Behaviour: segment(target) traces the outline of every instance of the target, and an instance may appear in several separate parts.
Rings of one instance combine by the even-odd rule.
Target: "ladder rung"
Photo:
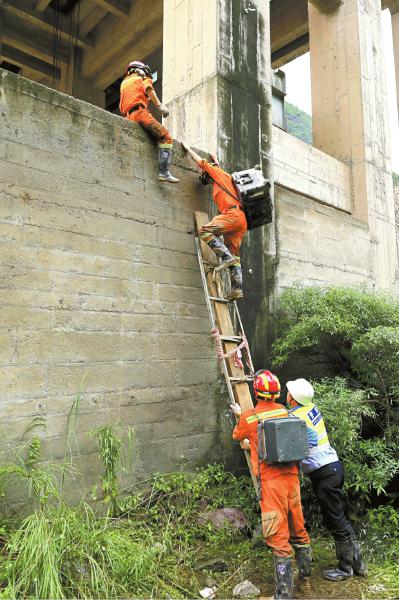
[[[230,301],[226,299],[217,297],[209,296],[209,299],[214,301],[217,302],[225,303],[229,303]]]
[[[220,335],[220,339],[223,341],[233,342],[237,342],[238,343],[243,341],[243,340],[242,336],[238,336],[234,335],[235,336],[224,335]]]
[[[238,377],[229,377],[230,382],[233,384],[242,383],[246,382],[253,381],[254,377],[248,376],[246,376],[242,378]]]

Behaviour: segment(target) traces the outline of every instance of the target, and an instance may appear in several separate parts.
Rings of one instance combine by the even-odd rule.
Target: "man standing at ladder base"
[[[218,208],[220,214],[209,223],[203,226],[199,234],[200,239],[205,242],[222,261],[223,266],[229,268],[231,284],[231,292],[228,297],[229,300],[236,300],[243,297],[242,288],[242,272],[239,254],[242,240],[247,230],[246,218],[238,195],[230,175],[220,168],[216,155],[211,155],[212,163],[207,162],[187,146],[183,144],[184,148],[195,162],[203,171],[200,177],[201,183],[207,185],[213,182],[213,199]],[[224,244],[220,238],[222,234],[224,238]]]
[[[268,465],[265,461],[259,462],[258,449],[258,422],[268,419],[288,417],[288,411],[281,405],[276,402],[280,395],[281,388],[278,378],[268,370],[262,370],[255,373],[254,386],[255,398],[257,402],[256,407],[242,413],[238,403],[231,406],[236,415],[240,415],[239,421],[233,432],[233,438],[238,441],[249,440],[253,473],[258,477],[261,494],[260,503],[262,519],[262,529],[266,544],[272,549],[275,568],[275,599],[291,599],[293,586],[292,556],[294,547],[301,581],[307,579],[311,573],[311,562],[310,539],[305,528],[301,502],[298,463]]]
[[[314,394],[313,386],[306,380],[302,378],[287,382],[287,402],[291,407],[290,413],[306,422],[308,434],[309,456],[301,462],[302,471],[311,479],[313,489],[319,504],[325,526],[334,537],[338,564],[337,568],[324,571],[324,578],[333,581],[342,581],[354,575],[367,576],[367,568],[362,558],[360,546],[352,526],[344,514],[343,499],[344,470],[335,450],[331,447],[322,415],[317,406],[312,402]]]
[[[128,64],[126,76],[122,82],[120,90],[120,99],[119,110],[127,119],[138,123],[143,127],[157,140],[159,148],[159,171],[158,180],[176,184],[180,180],[172,176],[170,172],[170,167],[173,143],[173,140],[168,130],[152,116],[148,109],[149,102],[152,101],[164,117],[170,115],[167,107],[160,102],[153,87],[152,73],[149,67],[140,61],[134,61]]]

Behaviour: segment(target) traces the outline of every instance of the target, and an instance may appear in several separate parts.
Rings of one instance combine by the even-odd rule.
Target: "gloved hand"
[[[235,402],[231,404],[230,403],[230,407],[232,411],[235,415],[240,416],[242,412],[242,410],[239,404]]]
[[[162,116],[167,117],[169,116],[169,111],[165,105],[161,103],[158,108],[159,108],[160,112],[161,112]]]
[[[245,438],[240,444],[242,449],[245,450],[250,450],[250,444],[249,439]]]
[[[211,153],[210,156],[211,160],[217,165],[219,166],[219,162],[216,154]]]

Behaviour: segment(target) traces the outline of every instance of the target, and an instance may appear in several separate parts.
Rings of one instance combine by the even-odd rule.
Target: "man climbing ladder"
[[[247,223],[245,215],[231,176],[220,168],[216,155],[211,155],[212,164],[203,159],[189,147],[183,144],[184,148],[193,160],[202,170],[200,181],[205,185],[213,182],[213,199],[218,208],[220,214],[203,226],[199,232],[199,238],[207,244],[217,256],[221,258],[223,265],[230,270],[231,292],[228,296],[228,300],[236,300],[243,297],[242,288],[242,272],[239,254],[242,241],[247,229]],[[224,238],[224,242],[219,238],[222,234]]]

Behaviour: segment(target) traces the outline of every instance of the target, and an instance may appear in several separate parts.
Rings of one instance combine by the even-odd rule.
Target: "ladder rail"
[[[212,328],[216,328],[216,321],[212,301],[217,302],[229,303],[226,299],[214,297],[210,295],[204,265],[199,238],[195,236],[195,243],[202,281],[207,308]],[[225,357],[220,361],[231,404],[236,402],[233,389],[233,385],[240,383],[248,383],[253,377],[244,375],[244,378],[236,382],[237,378],[230,376],[227,366],[227,359]],[[243,450],[257,498],[259,495],[259,484],[257,479],[253,472],[250,451],[244,448]],[[245,334],[236,302],[234,300],[234,309],[239,321],[241,330],[241,334]],[[252,358],[249,349],[247,345],[247,354],[253,373],[253,367]],[[220,283],[217,283],[218,292],[220,293]],[[226,337],[235,337],[233,336],[223,336]],[[239,343],[235,341],[233,343]]]
[[[208,286],[204,267],[203,262],[199,239],[196,236],[195,241],[200,269],[202,279],[206,302],[211,323],[213,329],[216,327],[216,321],[213,310],[209,294]],[[235,400],[233,388],[229,378],[229,375],[227,367],[226,360],[222,360],[222,368],[228,390],[231,403],[235,403]]]

